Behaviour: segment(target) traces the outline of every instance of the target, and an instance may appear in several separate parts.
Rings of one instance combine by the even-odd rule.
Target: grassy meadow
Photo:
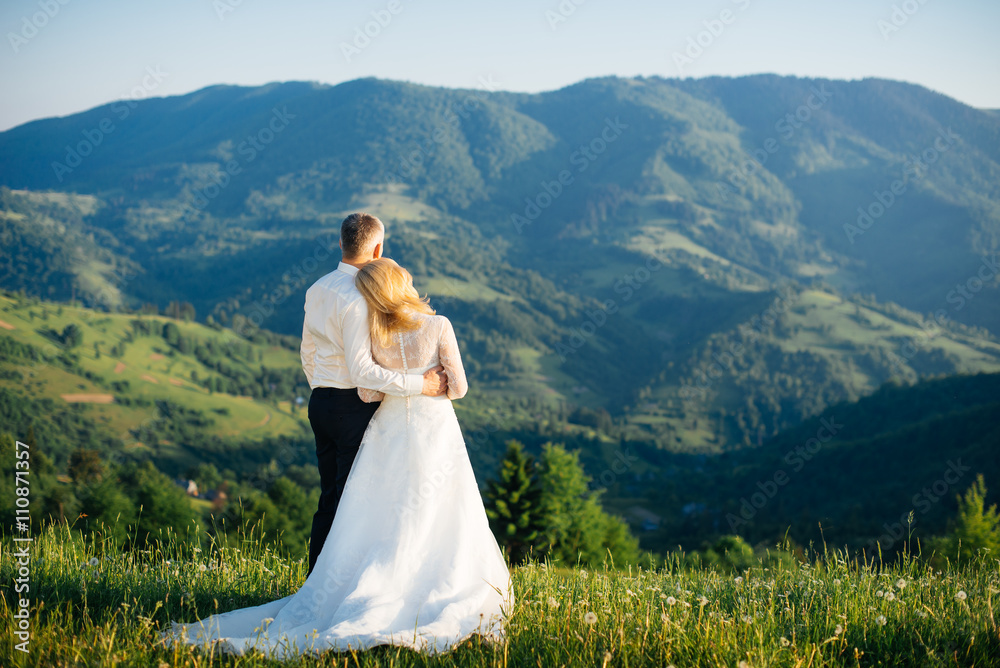
[[[735,574],[683,567],[677,558],[651,568],[623,571],[610,568],[586,570],[534,564],[514,569],[515,604],[509,615],[507,643],[496,647],[472,640],[446,655],[431,657],[387,646],[366,652],[327,653],[283,664],[298,666],[596,666],[988,666],[1000,663],[1000,634],[994,609],[1000,602],[1000,564],[995,555],[979,554],[960,568],[936,571],[916,559],[877,567],[831,553],[815,554],[792,566],[756,567]],[[33,544],[30,568],[31,651],[15,652],[11,619],[15,610],[13,542],[8,535],[0,541],[4,630],[0,644],[5,666],[249,666],[282,665],[255,655],[233,657],[156,640],[169,620],[192,621],[218,611],[259,604],[294,592],[304,581],[306,566],[301,560],[286,561],[263,545],[253,530],[243,533],[237,546],[220,548],[201,536],[169,537],[153,550],[123,552],[97,534],[87,540],[59,526],[46,528]]]
[[[203,381],[221,374],[202,364],[191,354],[178,354],[158,336],[139,336],[128,342],[127,337],[133,320],[143,320],[159,330],[167,322],[173,323],[182,334],[203,342],[211,338],[218,345],[247,343],[229,329],[214,330],[199,324],[160,316],[101,313],[81,307],[37,303],[0,295],[0,321],[3,335],[35,347],[47,356],[60,355],[64,347],[45,336],[47,331],[60,331],[72,322],[82,330],[85,344],[74,350],[81,370],[94,376],[88,378],[54,364],[34,363],[11,366],[22,375],[0,379],[0,383],[15,388],[31,397],[51,397],[75,406],[84,414],[123,438],[126,448],[141,448],[150,446],[130,437],[130,432],[156,416],[156,409],[148,403],[166,399],[186,408],[202,410],[227,417],[208,428],[207,433],[224,437],[240,436],[252,438],[297,435],[305,429],[305,413],[295,411],[288,401],[273,403],[251,397],[209,391],[193,378]],[[278,369],[300,369],[301,363],[296,353],[280,347],[253,344],[257,364]],[[257,366],[229,359],[228,364],[241,366],[251,373]],[[117,356],[108,353],[116,345],[123,345],[124,352]],[[109,390],[107,384],[122,383],[127,389]],[[145,404],[122,402],[122,398],[146,400]]]

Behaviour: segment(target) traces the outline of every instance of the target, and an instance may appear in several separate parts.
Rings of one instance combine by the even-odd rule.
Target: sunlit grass
[[[915,559],[878,569],[832,554],[798,566],[775,570],[759,567],[732,574],[682,567],[679,558],[653,570],[570,569],[534,564],[513,570],[516,602],[509,619],[507,645],[495,647],[472,641],[444,656],[430,657],[395,648],[303,658],[288,665],[625,666],[747,666],[996,665],[1000,644],[994,610],[1000,591],[1000,567],[995,556],[980,555],[960,570],[937,572]],[[225,666],[279,665],[258,656],[225,657],[176,644],[157,643],[157,632],[171,620],[191,621],[212,613],[262,603],[295,591],[305,578],[306,565],[300,560],[285,560],[263,544],[255,532],[243,533],[230,547],[218,547],[207,536],[168,537],[161,548],[125,553],[99,536],[87,541],[63,527],[49,528],[34,542],[31,569],[32,639],[28,655],[16,654],[18,665]],[[12,540],[2,540],[3,616],[9,622],[14,611]],[[5,659],[14,655],[12,633],[5,631],[0,642]]]
[[[182,334],[202,343],[211,340],[222,346],[229,343],[246,343],[229,330],[213,330],[197,323],[173,320],[163,316],[95,312],[86,308],[2,297],[0,301],[0,318],[15,328],[0,334],[34,346],[51,358],[61,353],[64,348],[44,335],[45,330],[61,331],[68,323],[76,324],[83,331],[84,343],[73,351],[80,369],[105,379],[101,384],[54,364],[10,363],[9,367],[22,373],[23,379],[0,379],[0,384],[35,397],[57,398],[66,393],[110,393],[121,399],[153,401],[166,399],[186,408],[203,411],[212,416],[214,411],[225,411],[225,417],[206,428],[208,432],[222,437],[243,436],[258,438],[299,435],[308,427],[303,414],[292,412],[288,403],[281,409],[264,400],[250,400],[221,392],[212,393],[191,378],[194,371],[199,380],[221,376],[218,372],[205,366],[192,354],[180,354],[158,336],[137,336],[127,343],[124,354],[118,357],[109,354],[110,350],[125,339],[135,318],[146,321],[158,332],[165,322],[173,322]],[[120,402],[110,404],[80,404],[76,407],[85,415],[108,426],[115,435],[124,435],[156,416],[155,408]],[[270,368],[300,368],[301,362],[297,352],[275,346],[252,344],[254,355],[261,354],[260,360],[228,360],[228,364],[254,373],[262,363]],[[113,390],[108,384],[123,381],[129,384],[128,390]],[[99,345],[102,354],[95,352],[94,343]]]

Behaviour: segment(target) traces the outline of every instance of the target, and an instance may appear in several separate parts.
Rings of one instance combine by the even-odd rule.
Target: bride
[[[296,593],[265,604],[213,615],[193,624],[173,623],[163,636],[206,647],[218,642],[223,650],[241,654],[255,648],[276,659],[332,650],[363,649],[390,643],[432,653],[450,650],[475,633],[493,641],[502,639],[503,616],[513,603],[509,572],[489,525],[451,400],[465,396],[468,386],[452,324],[418,297],[409,273],[390,259],[382,257],[360,268],[354,282],[369,305],[373,359],[384,367],[406,373],[419,373],[442,364],[448,377],[448,396],[396,397],[358,388],[363,401],[382,401],[366,431],[346,484],[333,524],[312,572]]]

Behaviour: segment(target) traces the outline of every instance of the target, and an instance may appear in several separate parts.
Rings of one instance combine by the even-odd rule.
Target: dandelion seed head
[[[955,599],[959,601],[964,601],[967,599],[967,595],[965,591],[963,590],[959,590],[955,595]]]
[[[790,645],[790,641],[785,637],[783,635],[780,639],[780,643],[782,647],[786,647]]]
[[[844,629],[842,625],[838,624],[835,629],[834,636],[838,636],[842,634]]]
[[[886,616],[880,615],[876,618],[876,623],[880,626],[885,626],[887,622]]]
[[[592,611],[589,611],[584,615],[583,620],[586,624],[590,625],[594,625],[598,620],[597,614]]]
[[[677,603],[676,599],[672,596],[668,596],[666,599],[667,604],[672,606],[676,604]]]
[[[905,579],[900,578],[896,583],[896,587],[901,590],[905,588],[907,584],[905,580]]]

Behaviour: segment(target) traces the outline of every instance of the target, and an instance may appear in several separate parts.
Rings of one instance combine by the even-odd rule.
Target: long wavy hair
[[[355,284],[369,306],[369,320],[372,339],[384,347],[389,346],[392,333],[399,331],[411,331],[420,327],[420,321],[415,315],[419,313],[434,315],[436,311],[430,307],[427,297],[421,298],[413,286],[411,274],[390,258],[382,258],[371,261],[360,268],[355,278]]]

